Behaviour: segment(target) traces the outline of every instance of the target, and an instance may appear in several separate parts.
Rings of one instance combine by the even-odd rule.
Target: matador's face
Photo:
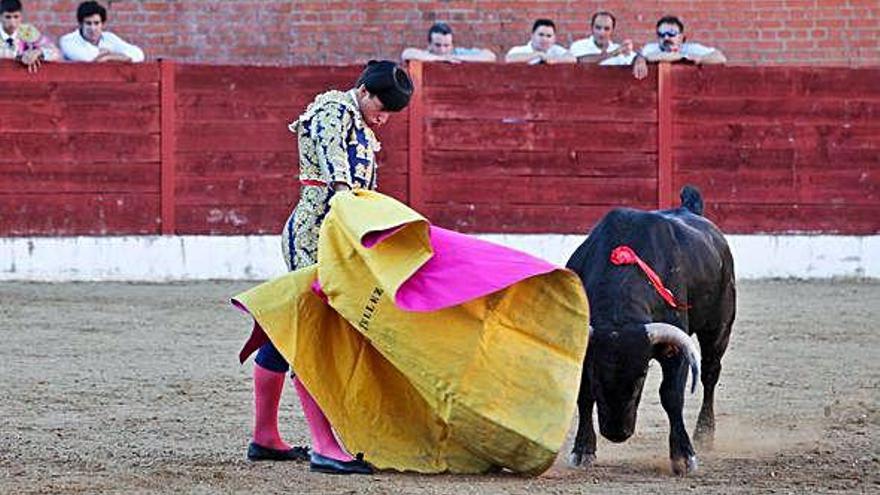
[[[371,128],[377,128],[383,126],[388,121],[391,112],[385,111],[384,106],[380,99],[376,96],[370,93],[362,85],[358,90],[358,102],[361,113],[364,120]]]

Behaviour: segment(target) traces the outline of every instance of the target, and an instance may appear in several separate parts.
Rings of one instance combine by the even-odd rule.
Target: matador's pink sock
[[[310,430],[313,451],[326,457],[345,462],[353,460],[352,456],[350,455],[340,446],[335,437],[330,424],[323,412],[313,398],[302,384],[298,378],[294,377],[293,381],[301,402],[302,408]]]
[[[279,404],[286,376],[286,372],[275,372],[254,364],[253,374],[254,386],[254,401],[255,409],[254,420],[253,441],[260,446],[278,450],[288,450],[292,447],[281,439],[278,428],[278,416]]]

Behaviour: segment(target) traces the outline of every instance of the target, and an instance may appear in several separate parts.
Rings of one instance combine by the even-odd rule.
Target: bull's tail
[[[699,190],[695,187],[690,185],[686,185],[681,190],[680,194],[681,206],[686,209],[697,215],[703,215],[704,205],[702,196]]]

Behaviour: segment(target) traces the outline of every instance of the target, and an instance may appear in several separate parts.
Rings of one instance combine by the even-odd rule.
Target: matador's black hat
[[[366,66],[356,83],[356,87],[363,85],[371,94],[376,95],[383,104],[384,110],[394,112],[400,111],[407,106],[414,91],[414,85],[408,73],[396,63],[388,60],[377,61],[372,59]]]

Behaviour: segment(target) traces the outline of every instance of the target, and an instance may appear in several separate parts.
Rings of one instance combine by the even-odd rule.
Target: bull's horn
[[[676,346],[684,352],[689,363],[692,375],[692,388],[691,393],[695,392],[698,379],[700,375],[700,365],[701,359],[700,354],[692,338],[686,334],[683,330],[673,325],[665,323],[648,323],[645,326],[651,344],[671,344]]]

